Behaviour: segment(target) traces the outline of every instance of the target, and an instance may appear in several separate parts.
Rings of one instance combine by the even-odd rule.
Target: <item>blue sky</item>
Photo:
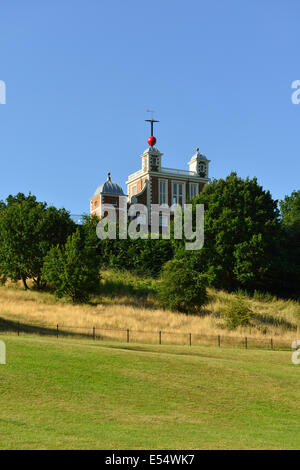
[[[146,108],[156,110],[155,117],[161,121],[156,127],[157,147],[164,153],[163,166],[188,169],[187,163],[197,147],[211,159],[210,177],[225,177],[233,170],[243,177],[256,176],[263,187],[270,190],[276,200],[300,187],[300,105],[291,104],[292,82],[300,78],[299,46],[300,40],[300,3],[296,0],[239,0],[193,1],[159,0],[146,1],[86,0],[11,0],[0,4],[0,80],[5,81],[7,89],[6,104],[0,106],[0,200],[18,192],[33,192],[39,199],[78,214],[89,211],[89,198],[111,170],[112,179],[125,187],[127,175],[141,168],[140,155],[147,146],[148,127],[144,120],[148,118]]]

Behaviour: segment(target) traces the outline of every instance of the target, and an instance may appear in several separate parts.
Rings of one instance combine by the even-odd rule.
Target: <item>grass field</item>
[[[4,335],[0,337],[7,344],[7,365],[0,365],[0,449],[238,449],[300,449],[299,421],[300,417],[299,383],[300,367],[291,364],[291,353],[287,351],[245,350],[236,348],[219,349],[211,346],[198,347],[129,345],[120,343],[106,343],[83,340]]]
[[[234,339],[246,336],[270,344],[270,337],[274,339],[275,345],[281,342],[286,346],[290,346],[291,342],[300,337],[300,303],[295,301],[278,299],[262,294],[253,298],[245,297],[255,315],[252,326],[240,327],[233,331],[225,330],[222,314],[236,295],[221,291],[209,289],[209,303],[202,308],[197,315],[186,315],[161,309],[155,295],[156,280],[149,278],[139,277],[127,272],[107,270],[101,272],[102,278],[100,293],[93,296],[88,304],[75,305],[65,302],[57,301],[50,292],[25,291],[19,284],[0,287],[0,331],[2,326],[1,319],[25,325],[29,323],[36,323],[50,328],[58,324],[62,327],[75,326],[77,331],[86,332],[85,327],[91,332],[93,327],[100,328],[125,329],[136,330],[140,332],[136,340],[146,342],[157,341],[157,334],[152,337],[145,333],[144,338],[141,333],[149,331],[168,331],[174,334],[169,340],[182,342],[182,338],[174,336],[175,332],[190,333],[197,335],[212,335],[214,344],[218,335],[225,335]]]

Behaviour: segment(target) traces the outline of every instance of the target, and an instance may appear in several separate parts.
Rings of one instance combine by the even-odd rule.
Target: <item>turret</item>
[[[196,152],[188,163],[190,172],[194,172],[199,176],[203,178],[208,178],[209,176],[209,164],[210,160],[207,159],[205,155],[199,152],[199,147],[198,149],[197,147]]]

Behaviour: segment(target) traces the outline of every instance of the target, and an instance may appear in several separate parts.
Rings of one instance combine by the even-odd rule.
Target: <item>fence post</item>
[[[192,335],[190,332],[189,337],[189,344],[191,347],[192,343]]]
[[[127,329],[127,342],[128,344],[130,339],[129,336],[129,329]]]
[[[161,333],[163,332],[159,331],[159,344],[161,344]]]
[[[95,327],[93,327],[93,340],[95,340]]]
[[[245,347],[247,350],[247,337],[245,337]]]
[[[273,349],[273,341],[272,337],[270,341],[271,345],[271,349]]]
[[[59,327],[57,323],[57,329],[56,327],[57,333],[56,334],[58,339],[59,335]]]
[[[17,333],[18,336],[20,336],[20,322],[18,322]]]
[[[218,335],[218,346],[219,348],[221,344],[220,335]]]

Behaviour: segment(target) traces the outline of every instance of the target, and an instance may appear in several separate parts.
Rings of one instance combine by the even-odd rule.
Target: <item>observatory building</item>
[[[139,203],[147,206],[149,213],[151,204],[166,204],[170,206],[177,204],[183,205],[199,194],[210,180],[209,175],[209,165],[210,161],[197,148],[195,153],[188,162],[188,170],[175,169],[162,166],[162,160],[163,154],[155,145],[157,140],[153,135],[153,123],[158,121],[151,119],[151,136],[147,139],[148,146],[141,156],[141,169],[130,175],[126,181],[128,197],[128,204]],[[113,204],[118,211],[119,205],[119,196],[125,196],[122,189],[118,184],[111,181],[110,173],[108,173],[108,178],[102,185],[97,188],[93,196],[90,200],[90,214],[94,214],[101,218],[101,207],[105,204]]]

